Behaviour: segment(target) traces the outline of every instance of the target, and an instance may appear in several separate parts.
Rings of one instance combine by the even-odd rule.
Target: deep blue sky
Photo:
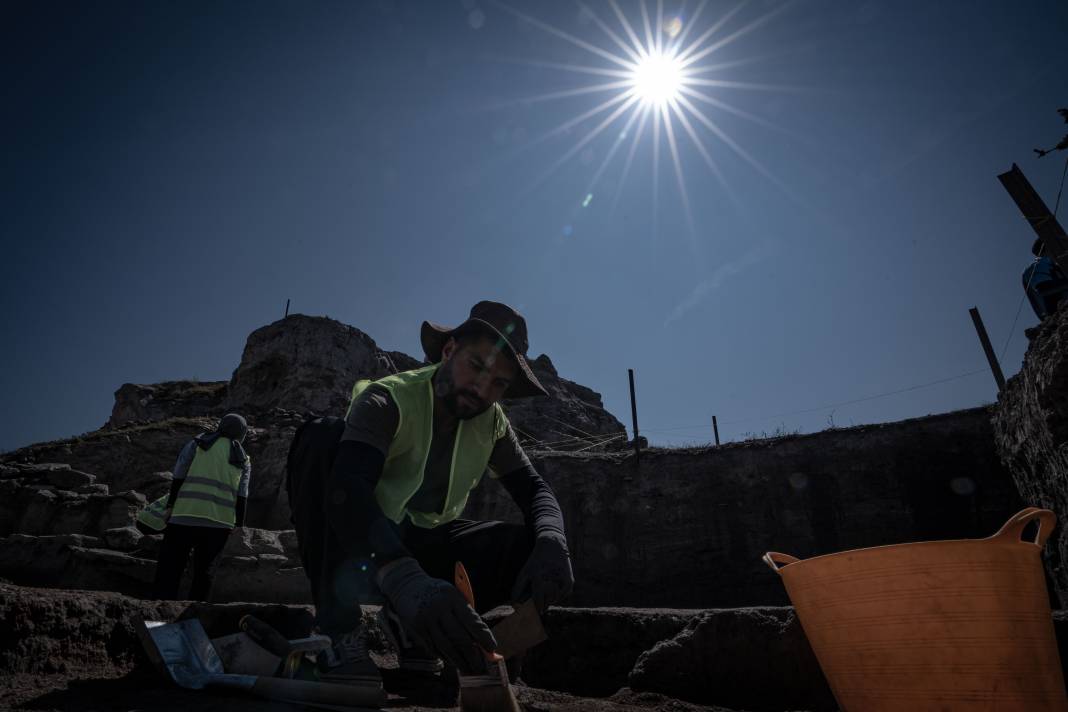
[[[536,101],[529,99],[613,78],[563,70],[554,63],[611,68],[611,62],[483,0],[433,2],[21,3],[6,6],[2,26],[4,133],[0,336],[3,347],[1,450],[90,430],[102,425],[122,382],[229,378],[249,332],[280,317],[288,297],[294,312],[329,316],[367,331],[382,347],[419,355],[419,322],[457,323],[480,298],[509,301],[528,317],[533,354],[548,352],[563,376],[593,387],[629,428],[627,367],[636,369],[641,427],[655,443],[710,441],[710,417],[717,413],[725,440],[756,433],[894,420],[991,402],[996,392],[989,372],[854,405],[820,407],[986,369],[967,311],[978,305],[1000,353],[1021,301],[1020,277],[1033,236],[995,176],[1017,161],[1052,208],[1065,153],[1037,160],[1030,149],[1054,144],[1067,129],[1054,110],[1068,104],[1068,2],[748,2],[707,41],[710,45],[772,12],[773,16],[696,64],[731,64],[704,76],[765,88],[701,87],[707,93],[779,128],[704,105],[707,117],[776,179],[764,176],[706,127],[690,119],[723,176],[720,182],[676,121],[682,176],[692,208],[693,229],[687,223],[666,139],[662,134],[659,173],[654,175],[651,125],[640,138],[627,179],[621,181],[632,131],[592,188],[594,174],[619,138],[626,115],[559,165],[607,112],[539,141],[553,129],[615,95],[610,91]],[[515,1],[510,7],[617,54],[623,53],[576,3]],[[1002,362],[1008,375],[1017,371],[1034,318],[1026,304]],[[735,5],[712,0],[689,32],[693,40]],[[609,5],[593,2],[597,16],[623,35]],[[641,30],[639,5],[621,1],[622,10]],[[681,12],[690,23],[696,0]]]

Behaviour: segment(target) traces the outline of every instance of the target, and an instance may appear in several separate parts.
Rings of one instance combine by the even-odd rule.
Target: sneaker
[[[377,617],[378,623],[398,652],[398,668],[403,671],[436,674],[443,670],[444,664],[442,660],[424,647],[407,634],[399,618],[387,605],[383,605],[380,609]]]
[[[366,636],[362,624],[359,628],[338,638],[332,647],[327,649],[323,668],[319,678],[324,682],[329,682],[367,687],[382,687],[381,673],[368,654]]]

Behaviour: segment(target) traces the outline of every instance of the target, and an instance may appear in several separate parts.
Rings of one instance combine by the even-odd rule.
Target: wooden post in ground
[[[720,439],[718,429],[717,417],[712,415],[712,420],[714,432],[715,442],[716,446],[720,446]]]
[[[977,308],[973,307],[969,311],[979,339],[986,355],[987,359],[995,380],[997,384],[999,393],[1004,389],[1005,384],[1005,380],[996,355],[993,349],[981,317]]]
[[[636,463],[640,460],[640,449],[638,425],[636,406],[634,379],[634,373],[633,369],[628,369],[629,384],[630,390],[630,397],[632,414],[633,432]]]
[[[290,304],[290,299],[287,299],[285,310],[284,318],[287,318]]]

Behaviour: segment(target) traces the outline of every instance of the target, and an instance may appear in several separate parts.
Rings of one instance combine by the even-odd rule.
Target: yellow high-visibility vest
[[[503,410],[498,403],[472,419],[459,421],[454,442],[448,490],[442,512],[420,512],[408,509],[408,503],[422,485],[433,433],[433,412],[434,398],[432,378],[440,364],[391,375],[377,381],[361,380],[353,388],[352,401],[372,383],[387,389],[400,412],[399,424],[388,451],[381,476],[374,492],[377,503],[387,517],[398,524],[407,515],[415,525],[429,529],[451,521],[462,513],[470,492],[478,483],[486,469],[495,443],[507,433],[508,421]]]

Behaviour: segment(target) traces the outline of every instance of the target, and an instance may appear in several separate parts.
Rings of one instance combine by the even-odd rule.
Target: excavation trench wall
[[[710,607],[787,604],[780,579],[760,561],[766,551],[780,551],[804,558],[848,549],[920,540],[989,536],[1023,506],[1012,479],[995,453],[988,409],[975,409],[924,418],[697,450],[655,450],[642,452],[640,462],[631,455],[557,455],[537,457],[536,464],[558,495],[565,517],[578,580],[573,601],[575,605]],[[521,519],[503,489],[491,485],[476,489],[465,517]]]
[[[988,536],[1023,505],[1012,480],[994,450],[989,411],[976,409],[918,419],[702,449],[643,451],[639,462],[632,453],[591,455],[532,453],[536,466],[556,492],[564,511],[577,582],[572,603],[582,606],[720,607],[787,604],[779,578],[760,562],[770,549],[804,558],[854,548],[919,540]],[[69,463],[76,472],[43,465],[0,465],[0,563],[0,575],[16,582],[113,590],[142,596],[151,577],[158,541],[129,529],[138,508],[169,488],[169,474],[160,471],[159,451],[172,453],[202,424],[192,421],[59,443],[26,451],[39,462]],[[251,529],[234,536],[219,570],[215,591],[216,600],[249,600],[299,603],[308,601],[283,486],[286,453],[295,427],[294,416],[258,420],[249,446],[254,462]],[[486,478],[473,493],[464,517],[522,520],[503,488]]]

